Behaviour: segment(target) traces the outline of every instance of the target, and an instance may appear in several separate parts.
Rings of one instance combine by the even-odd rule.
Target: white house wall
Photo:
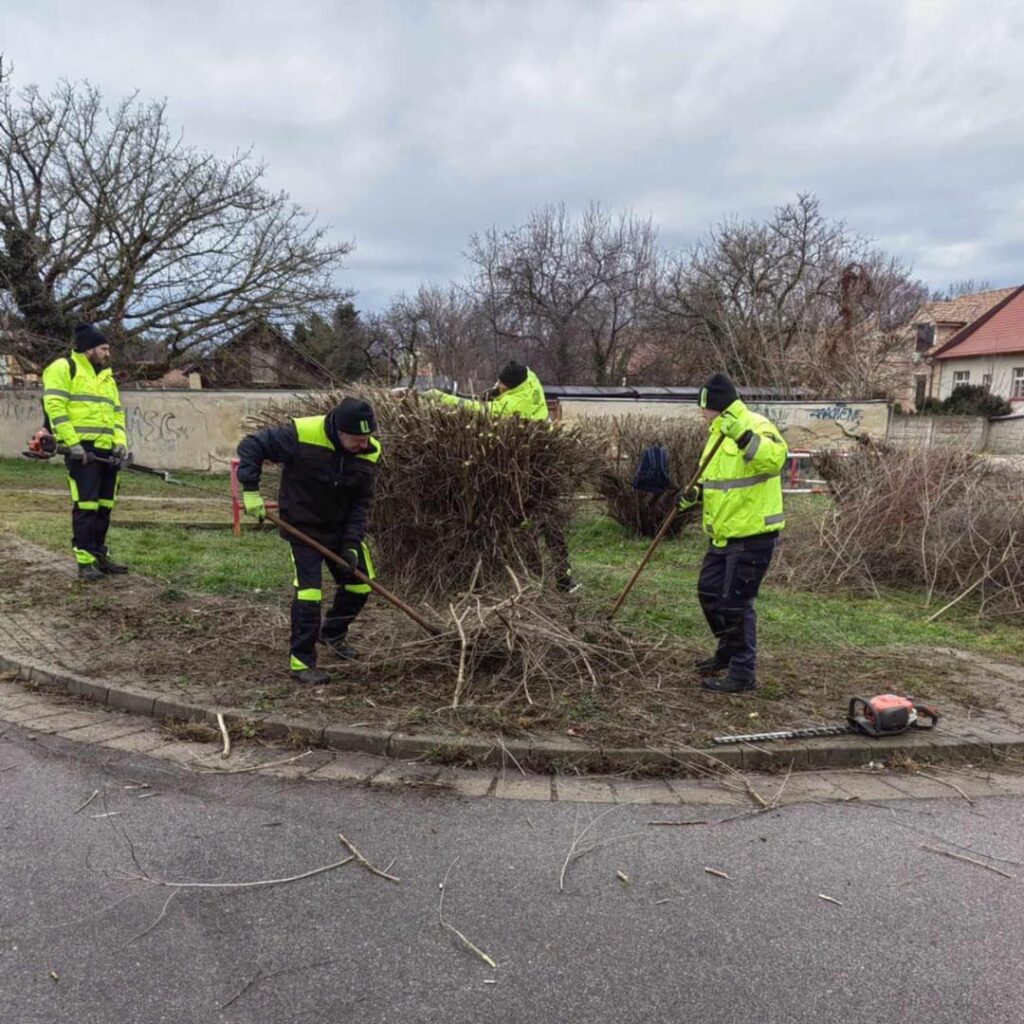
[[[941,359],[935,361],[932,394],[942,401],[950,395],[954,387],[954,375],[958,372],[969,372],[971,378],[966,382],[972,385],[981,385],[985,374],[992,374],[990,389],[991,393],[1009,400],[1012,393],[1013,372],[1015,368],[1024,368],[1024,352],[1009,355],[964,357],[960,359]]]

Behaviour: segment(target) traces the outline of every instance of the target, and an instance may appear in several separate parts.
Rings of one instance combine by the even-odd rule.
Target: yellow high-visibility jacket
[[[787,446],[776,427],[766,418],[748,409],[738,398],[725,411],[738,419],[742,430],[753,432],[749,443],[743,448],[727,436],[699,480],[702,489],[703,529],[715,546],[724,546],[729,539],[749,537],[781,530],[785,526],[780,475],[788,454]],[[721,435],[721,415],[712,422],[702,461]]]
[[[549,415],[542,385],[535,373],[528,369],[526,378],[524,382],[503,392],[489,402],[482,402],[436,391],[426,392],[445,404],[461,405],[490,413],[496,416],[506,416],[517,415],[524,419],[533,420],[547,420]]]
[[[100,449],[109,449],[117,445],[127,446],[124,412],[116,383],[109,367],[98,372],[83,353],[73,352],[52,361],[45,369],[42,376],[44,409],[49,426],[60,444],[70,446],[88,440]]]

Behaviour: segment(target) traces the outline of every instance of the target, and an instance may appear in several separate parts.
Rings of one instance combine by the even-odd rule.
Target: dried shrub
[[[707,437],[707,428],[701,421],[674,417],[656,417],[631,414],[619,417],[597,418],[587,421],[585,429],[604,445],[606,464],[597,478],[597,488],[605,503],[607,514],[635,536],[654,536],[670,511],[678,489],[686,483],[694,472]],[[656,442],[666,447],[674,486],[659,496],[635,490],[631,484],[643,450]],[[676,518],[669,533],[673,536],[688,519],[698,513],[691,512]]]
[[[554,567],[551,540],[565,534],[574,513],[574,495],[595,473],[601,457],[595,442],[578,427],[489,415],[462,407],[451,407],[417,397],[359,386],[350,390],[373,403],[384,449],[378,486],[371,516],[371,532],[375,559],[392,579],[401,579],[403,587],[428,597],[454,593],[491,583],[508,584],[507,567],[549,574]],[[310,395],[300,407],[267,409],[253,422],[257,427],[282,422],[286,416],[327,412],[345,396],[339,392]]]
[[[929,606],[947,598],[971,597],[980,613],[1019,613],[1024,606],[1024,476],[995,468],[976,455],[953,449],[880,446],[872,443],[845,454],[827,453],[816,462],[834,497],[834,508],[798,535],[791,535],[780,552],[785,570],[803,586],[848,586],[876,593],[879,585],[922,588]]]

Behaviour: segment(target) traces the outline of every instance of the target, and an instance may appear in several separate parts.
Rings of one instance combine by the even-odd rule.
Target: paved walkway
[[[268,746],[247,740],[237,745],[227,760],[221,758],[221,741],[203,743],[175,738],[155,720],[63,694],[49,693],[8,676],[0,678],[0,731],[6,725],[26,731],[30,735],[53,735],[72,742],[95,744],[115,752],[152,757],[198,773],[266,775],[312,783],[342,783],[380,788],[409,787],[470,798],[666,805],[677,808],[728,806],[743,810],[811,802],[900,800],[904,799],[1024,795],[1024,775],[967,768],[953,770],[934,768],[914,774],[877,768],[798,772],[768,775],[728,773],[718,779],[631,779],[619,776],[536,775],[519,771],[513,765],[501,770],[473,771],[352,752]],[[692,811],[663,812],[667,821],[692,819]]]

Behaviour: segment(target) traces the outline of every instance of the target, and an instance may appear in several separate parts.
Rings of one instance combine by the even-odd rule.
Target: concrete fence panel
[[[172,470],[222,471],[227,469],[239,441],[246,431],[245,420],[271,405],[292,406],[301,401],[304,393],[291,391],[186,391],[126,390],[121,393],[130,445],[139,463]],[[22,451],[31,437],[43,425],[41,391],[36,389],[0,389],[0,456],[15,457]]]

